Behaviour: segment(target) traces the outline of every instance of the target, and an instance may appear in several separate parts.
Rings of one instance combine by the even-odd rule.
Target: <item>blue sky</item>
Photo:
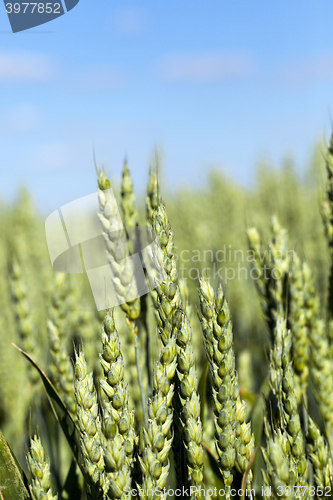
[[[213,166],[223,169],[231,177],[248,186],[252,182],[258,158],[266,157],[278,165],[286,154],[292,153],[300,170],[305,168],[316,141],[330,135],[330,110],[333,116],[333,3],[328,1],[306,2],[302,1],[232,0],[191,1],[159,0],[80,0],[79,4],[67,14],[45,25],[12,35],[4,6],[0,10],[0,193],[10,201],[20,185],[27,184],[41,209],[47,213],[76,198],[93,192],[96,184],[92,153],[94,144],[98,164],[104,164],[107,172],[113,179],[119,180],[124,156],[127,155],[136,189],[142,192],[146,184],[149,163],[156,145],[162,148],[164,160],[164,178],[169,187],[182,183],[200,187],[205,182],[207,169]]]

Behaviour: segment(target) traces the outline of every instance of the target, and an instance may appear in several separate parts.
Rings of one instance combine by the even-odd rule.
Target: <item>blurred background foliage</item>
[[[323,193],[325,174],[322,147],[318,144],[302,176],[295,167],[292,158],[288,158],[277,168],[263,162],[258,166],[255,180],[252,186],[242,187],[220,170],[212,170],[207,173],[207,183],[198,190],[175,184],[174,190],[165,190],[162,176],[160,187],[174,233],[180,277],[187,278],[193,329],[193,341],[200,374],[203,368],[204,354],[200,324],[197,315],[198,301],[198,269],[209,268],[214,287],[217,280],[216,269],[223,278],[228,267],[229,278],[235,272],[235,278],[226,280],[225,289],[233,316],[236,359],[241,387],[257,393],[267,373],[269,341],[254,283],[250,276],[250,262],[246,261],[247,251],[246,227],[256,226],[267,242],[271,216],[275,213],[289,234],[290,248],[295,248],[300,256],[308,262],[313,272],[323,308],[326,300],[329,261],[320,213],[320,202]],[[35,407],[37,412],[43,407],[33,397],[33,383],[29,382],[28,364],[10,343],[22,346],[22,334],[15,318],[15,310],[11,289],[13,263],[19,262],[26,291],[26,300],[31,324],[36,342],[36,358],[47,374],[49,360],[46,323],[50,306],[54,279],[45,237],[43,217],[37,213],[29,193],[23,188],[11,205],[1,202],[0,219],[0,426],[18,457],[23,458],[22,436],[25,443],[30,429],[34,430],[31,420],[35,418],[29,409]],[[69,292],[84,305],[79,311],[68,309],[68,336],[69,350],[73,338],[83,338],[88,358],[97,370],[100,341],[98,319],[85,275],[68,276]],[[138,199],[142,225],[145,217],[145,198]],[[124,316],[119,316],[118,329],[121,333]],[[223,249],[225,249],[225,261],[221,259]],[[237,277],[239,267],[244,268]]]

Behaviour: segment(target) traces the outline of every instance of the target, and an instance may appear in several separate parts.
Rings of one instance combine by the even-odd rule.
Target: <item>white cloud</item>
[[[91,153],[91,157],[87,158],[86,152],[87,150],[87,141],[80,137],[75,138],[72,134],[68,139],[51,140],[43,142],[39,142],[34,153],[33,168],[35,170],[43,170],[78,169],[82,169],[89,165],[93,171],[93,144],[91,141],[91,147],[88,141],[88,148]]]
[[[324,55],[301,61],[294,61],[293,63],[285,64],[284,67],[277,71],[279,80],[289,84],[299,84],[332,81],[333,79],[333,55]]]
[[[241,78],[249,76],[252,71],[252,62],[250,56],[242,53],[228,54],[200,53],[201,54],[183,55],[171,55],[160,59],[157,65],[157,72],[162,79],[169,81],[207,83],[223,81],[236,78]]]
[[[70,75],[72,83],[74,83],[76,89],[81,90],[108,90],[119,86],[123,80],[122,74],[119,68],[108,65],[98,65],[94,66],[88,66],[74,70]]]
[[[41,54],[37,54],[23,51],[14,51],[0,50],[0,83],[7,83],[29,81],[44,81],[53,76],[55,68],[53,62],[47,57]]]
[[[60,142],[51,142],[40,145],[36,154],[35,163],[35,168],[44,170],[45,169],[49,169],[70,168],[75,155],[74,149],[69,143],[58,141]]]
[[[142,33],[146,27],[146,18],[142,10],[137,8],[125,8],[127,9],[120,10],[114,14],[113,21],[114,28],[117,33],[125,35],[134,35]]]
[[[39,126],[41,122],[41,118],[39,110],[35,107],[31,105],[27,104],[23,104],[9,109],[5,111],[0,114],[0,133],[5,134],[28,133],[35,130]]]

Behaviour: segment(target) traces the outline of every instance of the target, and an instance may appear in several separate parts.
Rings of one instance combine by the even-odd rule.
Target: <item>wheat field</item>
[[[0,496],[6,500],[41,499],[207,498],[211,499],[332,498],[333,449],[333,136],[328,145],[318,146],[303,177],[299,174],[289,158],[279,170],[260,164],[255,184],[246,190],[217,171],[209,172],[207,185],[194,191],[181,186],[173,193],[165,192],[157,154],[151,163],[145,197],[135,195],[129,165],[125,161],[120,188],[115,199],[110,194],[110,180],[104,171],[97,168],[95,189],[99,200],[98,218],[103,236],[105,255],[114,276],[115,296],[119,305],[98,311],[86,274],[67,274],[53,270],[48,252],[43,219],[36,211],[29,193],[22,190],[13,204],[0,204]],[[140,296],[139,284],[128,257],[137,251],[130,229],[147,226],[156,237],[163,279]],[[117,206],[125,229],[120,231]]]

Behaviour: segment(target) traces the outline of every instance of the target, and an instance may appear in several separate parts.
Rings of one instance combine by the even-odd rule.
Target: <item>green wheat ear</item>
[[[133,187],[133,183],[126,159],[125,161],[122,173],[121,194],[121,206],[122,218],[127,235],[127,239],[130,253],[132,255],[141,251],[142,241],[141,234],[133,228],[139,227],[139,216],[136,203],[136,199]],[[140,297],[140,314],[138,320],[139,327],[137,353],[139,348],[145,351],[146,355],[143,363],[147,368],[146,372],[140,369],[142,379],[142,383],[145,387],[146,392],[150,390],[151,382],[151,374],[150,337],[147,322],[148,318],[147,299],[147,295],[145,294]],[[136,407],[140,404],[141,395],[140,388],[137,391],[137,375],[132,381],[131,394],[138,393],[138,398],[132,396]],[[132,369],[135,374],[137,367],[133,365]],[[138,359],[135,364],[140,363],[141,359]],[[143,418],[140,416],[140,422]]]
[[[98,178],[98,183],[99,187],[101,190],[105,190],[110,188],[110,182],[106,175],[104,171],[100,170],[98,170],[95,164],[96,171]]]
[[[150,166],[149,175],[149,180],[147,189],[146,206],[146,213],[148,224],[152,225],[153,216],[161,202],[161,198],[159,190],[158,176],[159,172],[160,164],[158,153],[156,153],[154,160],[153,165]]]
[[[135,226],[139,224],[139,218],[138,211],[136,205],[135,192],[134,194],[133,183],[131,177],[130,172],[127,161],[125,160],[122,174],[121,193],[121,206],[124,224],[126,228]]]
[[[327,434],[331,448],[333,448],[333,400],[332,396],[333,388],[333,360],[331,356],[329,339],[327,333],[327,329],[324,321],[320,316],[320,302],[319,297],[316,293],[312,276],[311,271],[308,265],[304,265],[303,269],[304,277],[304,297],[306,316],[306,323],[309,333],[310,361],[310,369],[315,391],[315,395],[320,412],[325,424]]]
[[[216,448],[219,458],[219,464],[226,486],[231,486],[233,481],[233,469],[235,465],[239,471],[244,473],[254,449],[254,440],[250,423],[245,423],[246,405],[240,400],[237,373],[235,369],[235,358],[233,348],[233,337],[231,317],[228,304],[220,284],[215,295],[208,279],[200,278],[199,283],[200,313],[200,319],[204,336],[204,343],[210,367],[213,382],[214,416],[216,443]],[[248,485],[251,486],[251,472],[248,477]],[[230,498],[230,490],[227,497]]]
[[[274,499],[282,498],[283,499],[295,499],[294,488],[295,487],[293,468],[290,462],[291,457],[290,454],[286,448],[286,441],[280,430],[268,436],[267,448],[262,450],[263,455],[266,466],[266,470],[262,470],[264,485],[266,489],[269,485],[272,489]],[[270,494],[264,499],[272,498]]]
[[[297,402],[301,402],[302,397],[306,399],[307,381],[309,370],[308,366],[309,360],[309,330],[306,317],[307,313],[305,298],[305,273],[306,265],[302,265],[298,255],[294,253],[295,256],[291,265],[291,272],[289,278],[290,283],[289,316],[288,321],[292,334],[292,353],[294,373],[295,391]]]
[[[177,363],[176,338],[176,329],[174,329],[166,345],[162,347],[159,360],[156,362],[154,371],[153,380],[154,389],[152,398],[148,401],[148,426],[143,430],[144,442],[144,449],[142,454],[139,458],[142,472],[143,480],[142,486],[145,491],[165,487],[170,467],[169,454],[173,439],[173,408],[174,386],[173,382],[175,375]],[[161,499],[166,499],[166,495],[162,495]]]
[[[333,330],[332,326],[333,314],[333,131],[332,133],[329,144],[326,148],[325,156],[326,172],[326,191],[324,199],[322,203],[322,216],[330,257],[331,261],[330,264],[330,268],[328,284],[328,300],[327,304],[329,325],[327,332],[331,359],[333,360]]]
[[[98,214],[101,224],[106,247],[106,254],[113,276],[113,283],[119,304],[126,315],[126,322],[130,330],[131,339],[135,349],[136,365],[137,370],[133,372],[136,378],[135,381],[140,388],[140,398],[134,402],[138,407],[141,403],[142,409],[142,418],[145,414],[144,398],[144,391],[141,376],[141,371],[139,363],[138,344],[138,326],[141,309],[141,305],[134,273],[134,268],[133,261],[129,258],[129,250],[126,235],[123,229],[123,224],[120,217],[116,201],[112,193],[104,188],[109,183],[104,173],[98,171],[98,197],[100,210]],[[139,425],[141,423],[138,418],[140,414],[139,411],[135,415]]]
[[[284,314],[288,310],[287,297],[287,289],[286,285],[290,263],[290,258],[288,254],[287,241],[287,232],[280,224],[276,216],[273,216],[271,220],[271,230],[272,238],[268,247],[270,259],[266,255],[259,233],[256,228],[251,228],[247,230],[248,244],[253,257],[252,267],[259,273],[258,279],[255,280],[261,303],[262,310],[266,319],[272,343],[274,343],[273,335],[278,315]]]
[[[128,465],[131,466],[133,462],[134,449],[138,441],[134,428],[134,413],[129,411],[128,400],[128,390],[124,382],[124,363],[120,347],[120,343],[113,316],[113,312],[107,311],[102,330],[102,340],[103,352],[99,355],[101,364],[104,374],[104,379],[100,379],[100,384],[108,400],[107,410],[106,412],[114,421],[117,427],[121,439],[121,443],[126,453]]]
[[[173,444],[177,478],[179,483],[181,474],[186,482],[186,475],[191,485],[200,486],[203,481],[203,448],[201,443],[202,439],[202,426],[200,418],[200,401],[197,389],[197,377],[192,342],[192,331],[187,314],[181,300],[174,249],[173,234],[164,205],[160,203],[152,219],[153,227],[157,235],[162,253],[161,258],[164,274],[164,279],[156,288],[157,300],[155,304],[156,310],[155,314],[159,335],[165,347],[168,343],[175,328],[178,332],[176,337],[177,351],[176,392],[174,400],[174,406],[177,417],[175,421],[175,436]],[[185,445],[187,475],[184,471],[180,450]]]
[[[134,278],[133,265],[131,260],[127,259],[129,252],[125,235],[123,233],[123,225],[119,213],[116,201],[112,193],[105,189],[106,181],[106,177],[99,172],[98,179],[99,185],[98,194],[100,210],[98,214],[101,224],[106,247],[106,254],[110,264],[114,277],[113,281],[120,306],[126,314],[130,327],[137,331],[135,323],[140,313],[140,300],[137,298],[138,294],[136,283]]]
[[[22,341],[24,350],[28,353],[36,360],[38,359],[38,354],[36,342],[34,335],[36,327],[33,321],[31,308],[29,307],[27,295],[27,288],[23,279],[21,267],[18,261],[14,260],[12,264],[12,267],[10,275],[10,284],[16,322],[20,337]],[[31,384],[34,389],[38,389],[39,376],[37,371],[33,369],[29,363],[28,374]]]
[[[332,485],[333,473],[332,455],[330,455],[328,443],[321,434],[320,430],[311,417],[308,417],[308,423],[309,425],[307,439],[307,452],[313,468],[314,482],[317,487],[329,489],[328,488]]]
[[[103,454],[101,426],[96,390],[94,386],[93,376],[92,372],[89,372],[83,351],[75,352],[75,396],[77,408],[77,420],[79,428],[81,432],[81,447],[84,460],[84,466],[86,473],[91,485],[96,485],[105,490],[106,486],[106,480],[104,470],[104,458]]]
[[[124,446],[124,439],[119,430],[120,426],[115,421],[110,404],[106,404],[103,413],[102,426],[103,438],[102,442],[104,452],[105,472],[105,483],[104,491],[107,491],[108,498],[117,499],[118,500],[125,498],[124,491],[125,488],[130,488],[131,482],[131,471],[126,452],[126,446]]]
[[[30,440],[30,449],[27,458],[28,465],[32,480],[32,483],[30,489],[34,500],[57,500],[59,496],[52,496],[51,481],[50,464],[42,445],[39,437],[36,434],[33,439]]]
[[[305,454],[305,444],[302,432],[300,418],[297,406],[297,400],[295,392],[294,375],[291,362],[291,356],[290,349],[292,341],[291,336],[291,332],[285,329],[283,336],[282,354],[281,358],[282,374],[282,392],[281,390],[283,413],[283,426],[288,434],[292,457],[297,473],[297,486],[306,486],[307,482],[307,462]]]
[[[68,275],[61,273],[57,273],[54,282],[54,290],[48,315],[47,328],[49,347],[49,351],[51,359],[50,371],[53,384],[61,397],[74,420],[76,420],[76,410],[74,392],[74,373],[73,366],[68,354],[67,349],[68,338],[66,338],[66,322],[68,315],[67,301],[69,293]]]

